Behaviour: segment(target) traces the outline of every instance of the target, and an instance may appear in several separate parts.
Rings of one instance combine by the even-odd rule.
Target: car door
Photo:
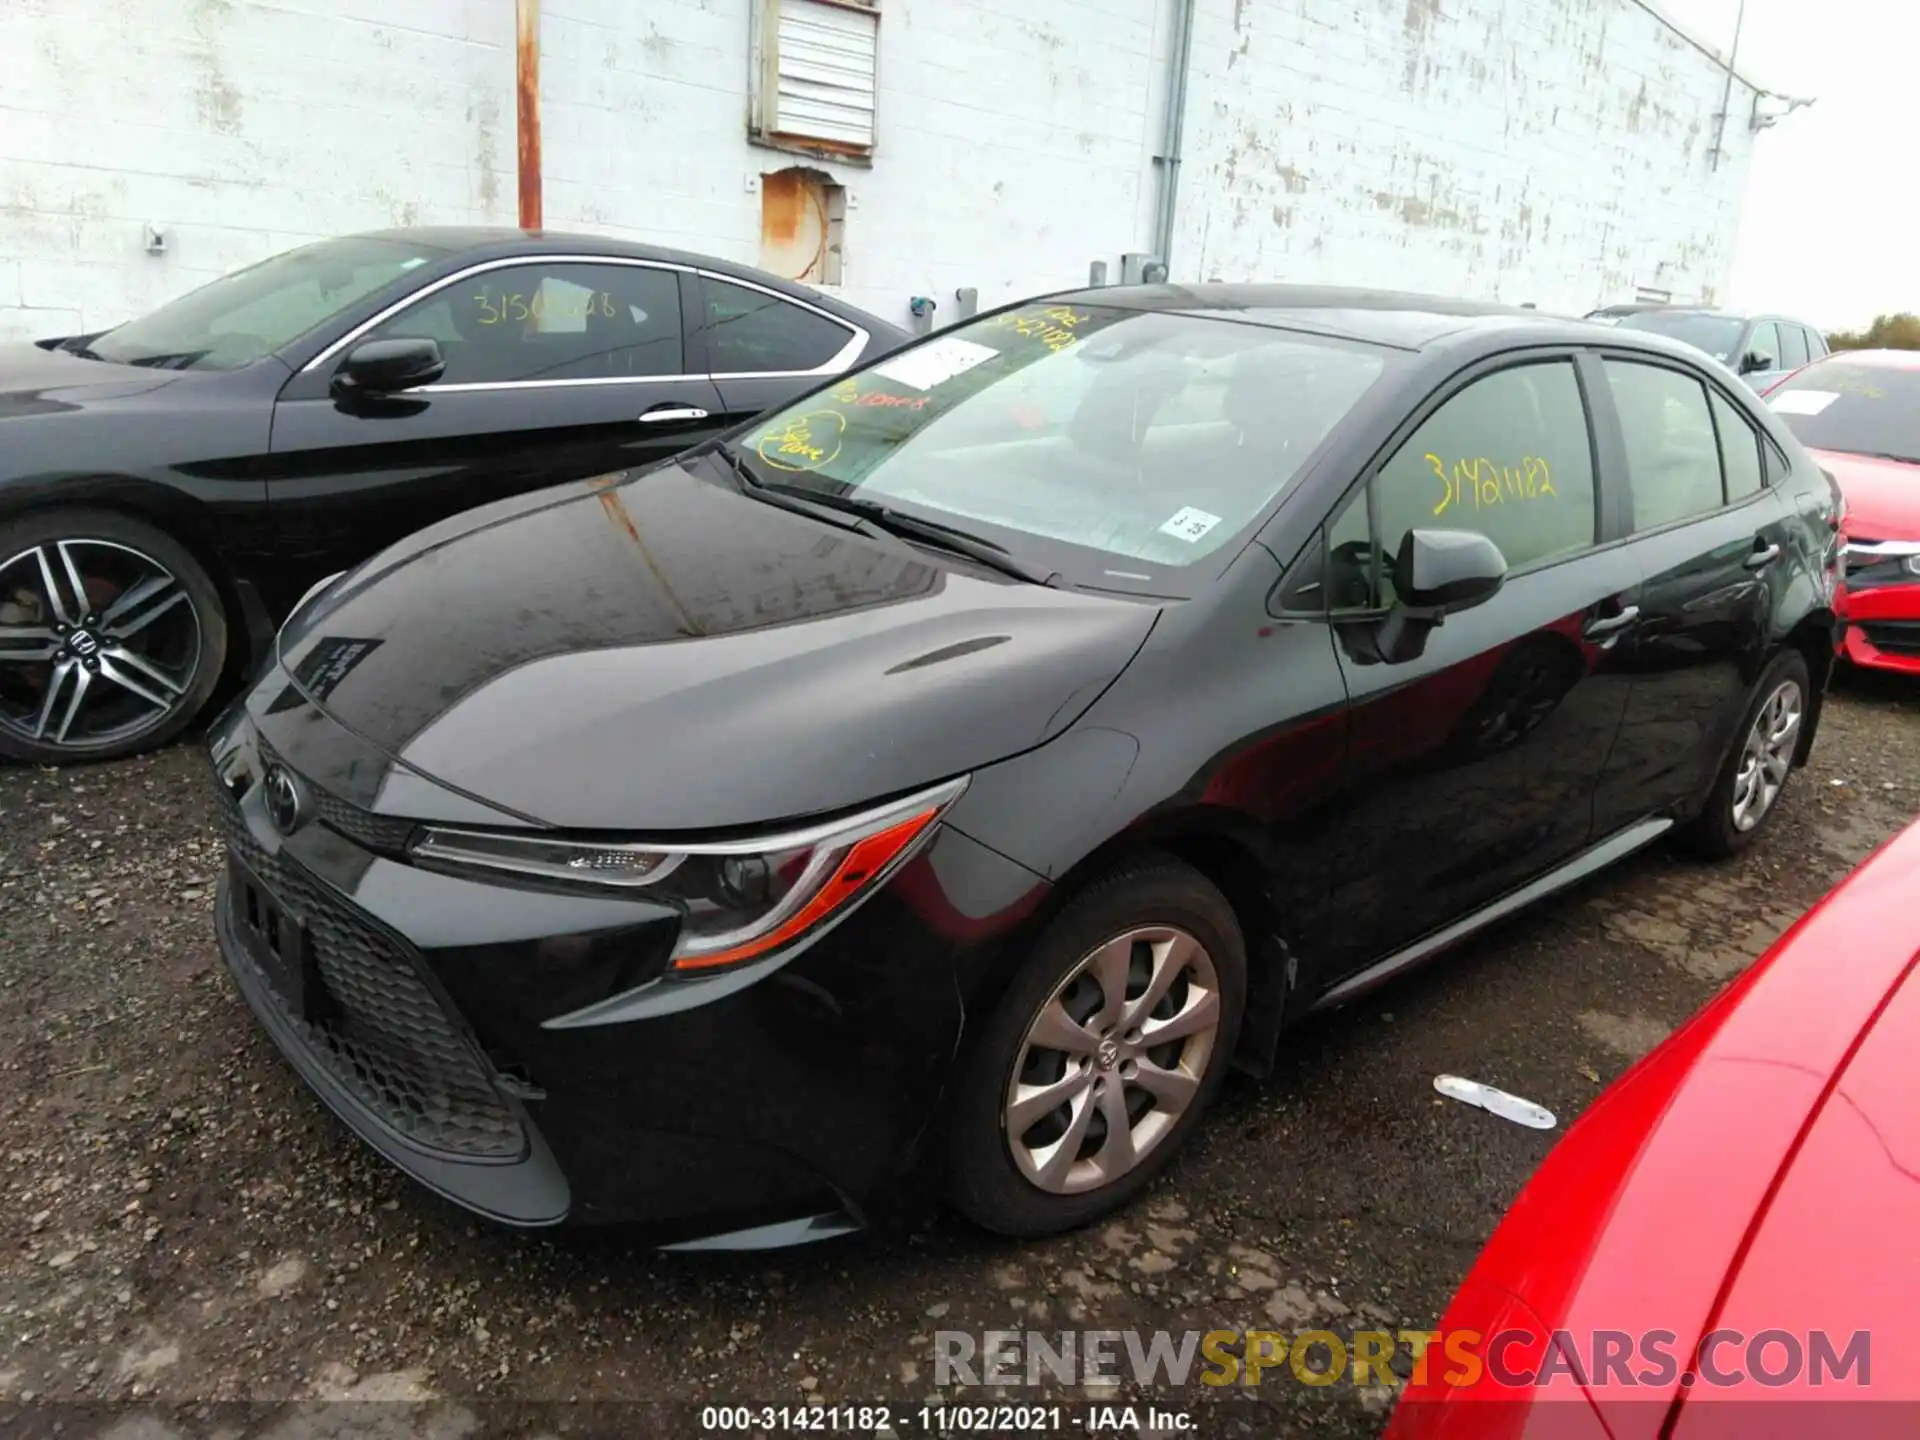
[[[1584,394],[1588,383],[1573,352],[1508,357],[1451,384],[1328,525],[1328,615],[1350,700],[1348,783],[1337,833],[1328,956],[1331,980],[1436,930],[1578,854],[1592,839],[1592,799],[1626,703],[1627,684],[1613,663],[1617,632],[1631,616],[1639,574],[1612,536],[1614,525],[1600,488]],[[1371,642],[1394,599],[1389,567],[1405,535],[1415,529],[1476,531],[1498,543],[1510,567],[1501,591],[1476,607],[1445,616],[1417,658],[1395,662],[1376,659]]]
[[[1699,372],[1677,361],[1645,354],[1608,354],[1595,420],[1618,436],[1632,539],[1627,547],[1642,577],[1639,614],[1620,644],[1620,662],[1633,676],[1618,743],[1603,775],[1595,807],[1601,824],[1621,824],[1682,805],[1708,790],[1742,717],[1750,690],[1767,655],[1775,591],[1792,570],[1792,511],[1767,483],[1764,441],[1740,402]]]
[[[268,471],[270,509],[290,573],[309,578],[345,567],[450,514],[536,488],[659,460],[719,429],[723,410],[713,382],[688,370],[685,311],[693,277],[682,268],[607,257],[493,261],[445,278],[327,349],[285,385],[275,406]],[[447,365],[440,379],[394,397],[357,401],[336,399],[329,382],[348,352],[363,341],[421,337],[437,342]]]
[[[855,363],[870,338],[865,330],[817,308],[742,279],[703,272],[697,277],[700,299],[692,340],[718,392],[729,424],[738,423],[786,402]]]

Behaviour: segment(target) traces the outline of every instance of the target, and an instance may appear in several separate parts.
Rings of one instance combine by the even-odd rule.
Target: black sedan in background
[[[1812,743],[1835,641],[1836,491],[1777,418],[1697,351],[1644,334],[1442,301],[1273,287],[1095,289],[1009,308],[927,339],[658,468],[617,473],[442,522],[321,591],[289,620],[271,665],[211,739],[232,862],[217,908],[218,943],[242,995],[309,1085],[369,1144],[438,1193],[506,1223],[644,1220],[674,1244],[754,1246],[822,1235],[870,1220],[936,1172],[967,1216],[1007,1234],[1055,1232],[1113,1211],[1175,1155],[1231,1065],[1264,1072],[1292,1021],[1361,992],[1521,906],[1670,833],[1719,856],[1753,842]]]
[[[228,665],[262,653],[277,621],[310,586],[448,514],[543,486],[666,457],[906,341],[906,332],[803,287],[719,260],[592,237],[476,229],[407,229],[328,240],[270,258],[113,330],[0,349],[0,756],[46,762],[119,756],[165,742],[203,707]]]

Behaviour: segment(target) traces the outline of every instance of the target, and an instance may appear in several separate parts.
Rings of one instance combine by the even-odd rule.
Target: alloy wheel
[[[132,546],[100,539],[61,539],[39,544],[0,560],[0,727],[32,743],[82,753],[119,744],[158,728],[174,716],[193,688],[201,652],[201,621],[186,587],[168,567]]]
[[[1101,944],[1078,961],[1029,1024],[1005,1095],[1003,1131],[1017,1166],[1028,1181],[1051,1194],[1078,1194],[1109,1184],[1133,1170],[1166,1138],[1198,1095],[1215,1046],[1222,1017],[1220,986],[1213,959],[1196,937],[1177,927],[1155,925],[1131,929]]]
[[[1732,791],[1732,817],[1735,829],[1742,832],[1754,830],[1771,810],[1790,772],[1803,716],[1803,694],[1798,681],[1790,679],[1779,684],[1760,707],[1746,738]]]

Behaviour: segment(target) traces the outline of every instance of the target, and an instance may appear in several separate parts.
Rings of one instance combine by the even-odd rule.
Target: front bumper
[[[845,922],[791,956],[747,970],[684,980],[661,977],[676,919],[656,902],[513,889],[419,869],[403,858],[409,823],[336,797],[380,792],[368,769],[387,765],[312,707],[274,709],[251,702],[224,717],[212,737],[232,868],[216,912],[220,950],[242,996],[306,1084],[370,1147],[431,1190],[492,1220],[518,1226],[637,1221],[663,1242],[782,1243],[865,1224],[900,1195],[940,1101],[962,1026],[961,976],[978,973],[1032,899],[1036,877],[948,828]],[[276,761],[307,782],[314,818],[284,834],[269,820],[261,778]],[[594,1006],[592,1023],[559,1023]],[[282,949],[314,983],[302,987]]]
[[[1920,578],[1912,582],[1848,586],[1845,595],[1846,630],[1840,653],[1853,664],[1866,668],[1920,675]]]

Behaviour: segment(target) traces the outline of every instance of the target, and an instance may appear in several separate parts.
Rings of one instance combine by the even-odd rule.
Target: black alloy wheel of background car
[[[0,348],[0,757],[48,763],[112,758],[162,745],[194,721],[221,683],[263,655],[277,622],[312,585],[459,511],[555,483],[651,464],[906,341],[906,332],[801,285],[706,257],[589,237],[477,229],[413,229],[337,238],[274,256],[113,329]]]
[[[740,1248],[819,1238],[883,1217],[936,1171],[965,1215],[1003,1234],[1043,1235],[1111,1214],[1174,1160],[1231,1068],[1266,1073],[1289,1025],[1359,995],[1517,909],[1667,835],[1719,856],[1755,842],[1813,742],[1837,632],[1838,492],[1788,430],[1728,373],[1678,341],[1522,311],[1368,292],[1176,286],[1093,290],[1012,306],[939,333],[651,470],[500,503],[393,547],[297,609],[260,678],[211,738],[232,864],[216,910],[218,944],[238,988],[295,1069],[364,1141],[439,1194],[509,1224],[640,1220],[665,1243]]]

